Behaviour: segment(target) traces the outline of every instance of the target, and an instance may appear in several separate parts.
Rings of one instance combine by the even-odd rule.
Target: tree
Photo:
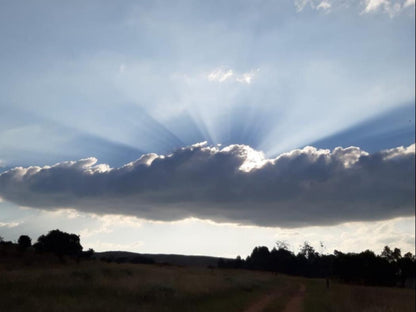
[[[279,240],[275,242],[277,243],[276,244],[277,250],[289,250],[289,244],[285,241]]]
[[[247,257],[247,262],[250,268],[254,269],[265,270],[271,270],[270,253],[266,246],[261,246],[259,247],[255,247],[249,257]]]
[[[37,242],[34,246],[37,251],[46,252],[52,252],[58,255],[58,256],[69,255],[75,256],[81,254],[82,248],[79,236],[75,234],[71,234],[63,232],[57,229],[51,231],[46,235],[42,235],[39,237]]]
[[[300,252],[299,250],[299,255],[304,257],[307,259],[311,259],[315,258],[319,256],[317,252],[315,250],[308,242],[304,242],[304,245],[302,246]]]
[[[21,235],[18,240],[18,245],[20,249],[24,250],[30,247],[31,247],[31,238],[27,235]]]
[[[386,246],[385,246],[381,254],[381,257],[386,259],[389,262],[396,262],[400,260],[402,256],[401,255],[401,250],[398,248],[394,248],[394,250],[391,250],[390,247]]]

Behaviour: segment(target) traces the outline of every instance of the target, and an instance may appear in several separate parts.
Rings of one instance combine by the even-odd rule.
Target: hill
[[[152,263],[145,260],[153,260],[154,263],[161,264],[166,264],[179,266],[202,267],[216,267],[219,260],[224,258],[215,257],[207,256],[183,255],[171,254],[146,254],[130,252],[120,251],[108,251],[104,252],[99,252],[95,253],[94,258],[101,260],[106,260],[110,262],[117,262],[122,263],[131,262],[148,263]]]

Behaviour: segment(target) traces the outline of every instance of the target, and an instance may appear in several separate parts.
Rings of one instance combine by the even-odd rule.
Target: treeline
[[[415,287],[415,256],[409,252],[403,255],[401,254],[401,250],[397,248],[392,249],[386,246],[380,255],[376,255],[373,251],[367,250],[360,253],[345,253],[335,250],[333,254],[325,255],[319,253],[309,244],[305,243],[301,250],[296,254],[289,250],[286,245],[280,244],[275,248],[270,251],[267,247],[256,247],[252,252],[245,260],[238,257],[233,260],[228,260],[220,259],[218,265],[221,268],[237,268],[253,270],[261,270],[270,271],[278,273],[308,277],[337,279],[343,282],[367,285],[395,286],[404,287]]]
[[[415,256],[409,252],[402,256],[401,249],[385,246],[380,255],[376,255],[373,251],[367,250],[360,253],[344,253],[336,250],[331,254],[320,254],[309,244],[305,242],[300,251],[296,254],[288,249],[286,244],[279,242],[276,247],[271,250],[264,246],[254,248],[251,254],[245,260],[238,256],[236,259],[219,259],[218,268],[227,268],[257,270],[261,270],[306,277],[334,279],[344,282],[368,285],[374,285],[408,287],[415,287]],[[21,254],[29,250],[36,254],[55,254],[63,262],[65,257],[77,260],[94,258],[94,249],[83,251],[79,235],[66,233],[59,230],[53,230],[45,235],[41,235],[33,245],[30,237],[26,235],[21,235],[16,243],[4,241],[0,236],[0,256],[6,255],[7,250],[14,249]],[[121,255],[108,255],[99,259],[106,262],[127,263],[141,263],[150,264],[157,263],[151,258],[142,256],[128,257]]]
[[[80,237],[79,235],[67,233],[57,229],[49,231],[46,235],[41,235],[33,245],[29,235],[21,235],[18,239],[16,243],[9,241],[4,241],[0,236],[0,256],[6,256],[8,251],[10,255],[16,255],[13,250],[17,251],[17,255],[22,255],[24,252],[27,256],[31,252],[35,254],[44,255],[56,255],[61,262],[65,262],[64,259],[73,259],[77,261],[88,259],[95,259],[95,253],[93,249],[89,249],[83,252],[83,248],[80,242]],[[100,257],[99,259],[104,262],[111,263],[111,262],[118,263],[147,264],[153,264],[155,263],[154,259],[147,257],[138,255],[131,257],[110,255],[108,256]]]
[[[16,247],[17,251],[23,252],[29,250],[38,253],[53,253],[61,259],[65,256],[73,257],[77,259],[84,258],[90,258],[94,255],[94,250],[90,249],[84,252],[81,244],[79,235],[67,233],[57,229],[49,231],[47,235],[41,235],[33,245],[31,238],[27,235],[21,235],[16,244],[10,241],[4,241],[0,236],[0,247]]]

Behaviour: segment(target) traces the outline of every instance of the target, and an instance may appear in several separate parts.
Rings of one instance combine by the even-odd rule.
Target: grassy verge
[[[383,312],[410,312],[415,311],[415,293],[414,289],[406,289],[382,287],[369,287],[336,283],[332,283],[328,290],[324,280],[305,280],[306,290],[304,305],[304,312],[319,312],[332,311],[341,312],[358,311],[374,312],[378,311]]]

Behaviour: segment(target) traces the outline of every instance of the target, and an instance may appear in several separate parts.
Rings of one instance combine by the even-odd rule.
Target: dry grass
[[[112,264],[96,262],[91,263],[59,265],[49,268],[27,268],[0,272],[0,311],[158,311],[240,311],[270,287],[276,287],[282,284],[281,280],[272,274],[257,272],[169,267],[150,265]]]
[[[305,312],[317,311],[321,312],[330,311],[341,312],[348,311],[384,312],[415,311],[415,290],[392,288],[355,286],[333,283],[327,290],[324,280],[296,278],[269,273],[239,270],[226,270],[150,265],[128,264],[111,264],[93,261],[81,263],[52,264],[48,267],[28,266],[10,269],[0,268],[0,311],[145,311],[190,311],[194,312],[213,311],[242,311],[267,294],[276,294],[264,311],[282,311],[286,304],[301,284],[307,285],[304,307]]]
[[[415,311],[415,289],[406,289],[383,287],[372,287],[331,283],[330,289],[326,289],[326,285],[324,280],[309,280],[306,282],[307,290],[304,306],[306,312],[323,312],[327,311],[340,312],[360,311],[365,312],[411,312]]]

